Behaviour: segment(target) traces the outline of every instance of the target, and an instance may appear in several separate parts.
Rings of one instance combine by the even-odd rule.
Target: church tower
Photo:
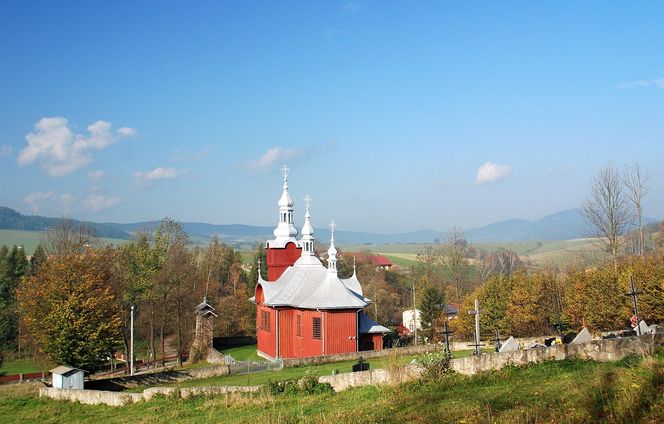
[[[298,232],[294,225],[293,212],[294,203],[288,191],[288,175],[289,169],[286,165],[282,168],[283,182],[283,188],[282,195],[278,202],[279,212],[279,219],[278,224],[274,231],[275,239],[266,242],[266,259],[268,270],[268,281],[276,281],[286,269],[294,264],[297,259],[301,256],[302,247],[300,242],[296,238]]]

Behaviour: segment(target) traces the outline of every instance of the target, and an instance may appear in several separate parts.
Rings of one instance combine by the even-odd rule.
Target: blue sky
[[[664,3],[589,2],[564,4],[557,2],[220,2],[65,2],[2,2],[0,12],[0,203],[26,213],[78,217],[98,221],[130,222],[171,216],[179,220],[274,225],[281,183],[278,169],[287,161],[298,224],[303,219],[302,196],[311,194],[313,225],[322,226],[334,217],[339,229],[394,232],[427,228],[444,230],[454,225],[469,228],[513,217],[533,219],[582,204],[593,174],[605,163],[639,163],[650,175],[650,190],[645,203],[646,215],[664,217]]]

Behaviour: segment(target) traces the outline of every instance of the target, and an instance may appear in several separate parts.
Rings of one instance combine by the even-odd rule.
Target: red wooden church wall
[[[357,310],[344,310],[342,311],[329,311],[325,312],[325,355],[353,352],[357,352]]]

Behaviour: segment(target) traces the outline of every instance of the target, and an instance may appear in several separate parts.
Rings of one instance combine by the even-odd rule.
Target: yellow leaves
[[[121,310],[119,302],[110,288],[111,273],[109,256],[102,253],[90,250],[84,254],[57,256],[42,264],[35,275],[25,281],[19,293],[19,303],[28,328],[43,351],[57,362],[65,363],[83,368],[93,366],[107,355],[120,340],[121,330]]]

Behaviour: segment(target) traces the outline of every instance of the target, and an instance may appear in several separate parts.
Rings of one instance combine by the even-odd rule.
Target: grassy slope
[[[35,394],[36,386],[14,385],[0,388],[0,422],[79,422],[112,423],[135,422],[236,422],[247,423],[270,422],[336,422],[357,424],[367,422],[507,422],[522,423],[531,422],[572,423],[595,422],[637,422],[656,423],[664,420],[664,354],[655,358],[629,359],[612,363],[600,363],[578,360],[543,363],[520,368],[511,368],[470,377],[452,375],[434,383],[412,383],[391,387],[362,387],[335,394],[299,396],[238,395],[192,398],[188,400],[161,398],[124,407],[90,406],[38,398]]]
[[[250,360],[255,361],[265,361],[257,355],[257,349],[256,344],[252,344],[254,345],[249,345],[230,348],[223,349],[223,353],[226,354],[231,355],[235,360],[242,361]]]
[[[41,367],[30,359],[17,359],[15,360],[5,360],[0,368],[0,372],[10,375],[10,374],[27,373],[35,372],[44,370],[46,371],[45,367]]]

